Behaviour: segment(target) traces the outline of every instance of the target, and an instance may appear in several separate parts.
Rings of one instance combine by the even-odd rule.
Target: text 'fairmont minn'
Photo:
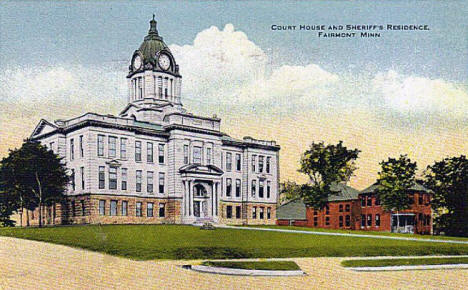
[[[317,37],[322,38],[353,38],[357,37],[366,38],[378,38],[382,36],[381,32],[386,31],[429,31],[430,29],[428,25],[412,24],[401,24],[371,25],[353,25],[349,24],[345,25],[279,25],[274,24],[269,28],[273,31],[309,31],[316,32]]]

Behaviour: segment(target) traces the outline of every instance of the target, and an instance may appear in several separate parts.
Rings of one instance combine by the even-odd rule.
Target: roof
[[[341,183],[335,183],[331,185],[330,189],[334,192],[336,192],[336,194],[331,195],[327,198],[329,202],[336,201],[342,201],[358,199],[359,191],[351,187]]]
[[[418,183],[414,183],[414,185],[408,189],[412,191],[425,192],[430,193],[431,191],[422,185]],[[360,192],[360,194],[368,194],[373,193],[376,191],[379,186],[377,182],[373,184]]]
[[[278,207],[276,211],[276,218],[279,220],[283,219],[284,220],[306,220],[306,206],[301,199],[296,199],[291,201],[290,201]]]

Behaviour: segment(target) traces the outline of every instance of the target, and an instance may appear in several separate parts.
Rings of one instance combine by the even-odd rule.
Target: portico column
[[[194,180],[192,179],[189,184],[189,192],[190,198],[189,196],[190,204],[190,216],[194,216],[194,212],[193,195],[193,184]]]
[[[183,210],[184,216],[187,216],[187,207],[188,209],[187,202],[188,202],[187,191],[186,181],[185,180],[183,181],[184,193],[183,203],[184,207]]]
[[[211,216],[214,216],[214,188],[215,186],[213,181],[211,188]]]
[[[219,198],[218,194],[219,190],[219,182],[216,182],[215,187],[215,213],[217,217],[218,215],[218,208]]]

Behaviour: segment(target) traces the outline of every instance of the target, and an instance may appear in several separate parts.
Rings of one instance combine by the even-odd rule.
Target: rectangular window
[[[375,201],[375,205],[377,205],[375,206],[380,205],[380,200],[379,196],[376,196]]]
[[[240,219],[241,217],[241,206],[236,206],[236,219]]]
[[[196,164],[201,164],[202,158],[201,153],[202,155],[202,148],[197,146],[194,146],[193,149],[193,163]]]
[[[318,217],[314,217],[313,220],[315,228],[317,225],[318,227]]]
[[[365,215],[361,215],[361,226],[362,228],[365,227],[366,217]]]
[[[152,193],[153,191],[153,173],[152,171],[148,171],[147,174],[147,191],[148,193]]]
[[[361,196],[361,207],[365,207],[366,205],[366,196]]]
[[[339,227],[343,227],[343,221],[344,223],[343,219],[343,216],[339,216]]]
[[[418,194],[418,204],[421,205],[423,204],[423,194],[419,193],[421,194]]]
[[[227,206],[226,209],[226,217],[228,218],[232,218],[232,206]]]
[[[318,213],[317,210],[314,209],[313,213],[315,217]]]
[[[136,173],[136,192],[141,192],[142,188],[142,172],[141,170],[137,170]]]
[[[271,181],[267,181],[267,198],[269,199],[271,196]]]
[[[266,160],[266,173],[270,173],[271,167],[271,157],[267,157]]]
[[[271,219],[271,209],[269,206],[267,209],[267,219]]]
[[[104,156],[104,135],[98,135],[98,142],[97,146],[98,152],[97,151],[99,157],[100,156]]]
[[[109,167],[109,189],[117,189],[117,168],[115,167]]]
[[[348,204],[345,205],[345,210],[346,212],[350,212],[350,205]]]
[[[241,171],[241,156],[240,154],[236,154],[236,169],[237,171]]]
[[[328,226],[330,225],[330,217],[327,216],[325,219],[325,225]]]
[[[53,151],[55,154],[54,146],[54,142],[50,142],[49,145],[49,150]]]
[[[84,190],[85,186],[84,168],[85,167],[80,167],[81,184],[81,189]]]
[[[211,148],[207,148],[206,157],[207,164],[210,165],[212,162],[212,150]]]
[[[159,144],[158,147],[158,160],[159,164],[164,164],[165,162],[165,145],[163,144]]]
[[[122,159],[126,159],[127,157],[127,139],[125,138],[121,138],[120,141],[120,158]]]
[[[85,208],[85,201],[83,200],[80,201],[81,209],[82,216],[85,216],[86,215]]]
[[[153,143],[149,142],[147,142],[147,162],[152,163],[153,161]]]
[[[346,215],[345,218],[345,223],[346,227],[350,227],[350,215]]]
[[[128,174],[127,168],[122,168],[121,171],[121,179],[122,177],[121,184],[121,190],[127,190],[127,186]]]
[[[259,172],[262,173],[264,169],[264,156],[259,156]]]
[[[252,219],[256,219],[257,217],[257,210],[256,212],[257,208],[254,206],[252,209]]]
[[[117,201],[115,200],[111,200],[110,205],[110,216],[116,216],[117,214]]]
[[[113,158],[117,157],[116,156],[116,149],[117,137],[111,136],[109,136],[108,139],[108,157]]]
[[[339,212],[343,212],[343,206],[341,203],[339,206]]]
[[[370,206],[372,206],[372,198],[373,197],[369,196],[367,198],[367,204],[368,208]]]
[[[70,160],[74,160],[74,139],[71,139],[70,142]]]
[[[106,215],[105,214],[105,200],[99,200],[99,214],[102,216]]]
[[[128,202],[126,201],[122,201],[121,208],[121,215],[123,216],[127,216],[128,214]]]
[[[375,217],[375,226],[378,227],[380,226],[380,214],[376,214]]]
[[[159,217],[165,217],[165,203],[160,203],[159,206]]]
[[[99,189],[104,189],[105,187],[105,167],[103,166],[99,166],[99,172],[98,176],[99,180]]]
[[[230,172],[231,170],[232,172],[232,153],[226,153],[226,171]]]
[[[147,203],[147,217],[153,217],[153,210],[154,204],[152,202],[148,202],[150,203]]]
[[[136,215],[137,217],[141,217],[142,215],[142,202],[136,202]]]
[[[141,161],[141,141],[135,141],[135,161]]]
[[[165,192],[165,174],[164,172],[160,172],[159,175],[159,192],[160,194],[164,194]]]
[[[231,197],[232,189],[232,182],[231,178],[227,178],[226,181],[226,195],[227,197]]]
[[[256,180],[252,180],[251,187],[251,196],[254,197],[256,196]]]
[[[80,156],[81,158],[84,157],[84,152],[83,139],[83,135],[80,135],[79,138],[79,144]]]
[[[372,215],[370,214],[368,215],[367,216],[367,226],[370,227],[372,226]]]
[[[240,179],[236,179],[236,193],[235,191],[236,197],[240,197],[241,191],[241,181]]]
[[[330,210],[329,205],[326,205],[325,207],[326,211],[326,214],[329,215],[330,214]]]
[[[264,180],[259,180],[259,198],[263,198],[264,196]]]
[[[184,159],[184,164],[188,164],[189,162],[189,147],[188,145],[184,145],[183,147]]]
[[[253,155],[252,157],[251,164],[252,172],[256,172],[256,155]]]
[[[75,191],[75,170],[73,169],[71,169],[71,182],[72,190]]]
[[[259,219],[264,219],[264,207],[260,207],[259,212]]]

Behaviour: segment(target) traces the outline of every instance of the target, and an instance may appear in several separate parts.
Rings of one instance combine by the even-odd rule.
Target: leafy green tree
[[[436,162],[432,165],[428,166],[425,172],[425,185],[434,192],[431,204],[433,208],[439,215],[435,220],[435,225],[438,230],[443,230],[447,235],[464,236],[468,236],[468,161],[466,156],[462,155],[458,157],[446,158],[441,161]]]
[[[0,165],[0,183],[3,191],[11,195],[15,201],[16,210],[24,208],[29,209],[33,209],[39,206],[39,226],[42,226],[42,210],[44,205],[51,205],[62,200],[64,196],[63,194],[69,181],[65,166],[61,161],[62,159],[49,150],[44,146],[37,142],[26,140],[23,144],[21,148],[11,151],[8,157],[3,159]]]
[[[330,189],[333,183],[348,182],[356,168],[355,161],[358,157],[360,150],[356,149],[349,149],[343,145],[342,141],[335,145],[325,145],[324,142],[312,143],[309,149],[303,153],[300,162],[300,167],[299,172],[306,174],[309,178],[309,183],[302,186],[300,193],[306,205],[319,209],[323,208],[326,204],[330,195],[335,193]]]
[[[293,181],[287,181],[281,184],[280,185],[280,204],[283,204],[289,201],[294,200],[301,197],[301,194],[302,186]]]
[[[378,182],[377,194],[381,202],[383,208],[387,211],[397,211],[397,226],[399,227],[399,217],[398,212],[410,208],[411,204],[411,197],[408,193],[410,189],[416,182],[415,177],[417,166],[416,162],[411,162],[407,155],[400,155],[399,159],[390,158],[386,161],[380,162],[381,170],[378,174],[377,184]]]
[[[15,222],[12,220],[10,218],[13,213],[17,207],[16,201],[13,199],[11,195],[1,190],[0,191],[0,222],[4,227],[9,226],[14,226]]]

